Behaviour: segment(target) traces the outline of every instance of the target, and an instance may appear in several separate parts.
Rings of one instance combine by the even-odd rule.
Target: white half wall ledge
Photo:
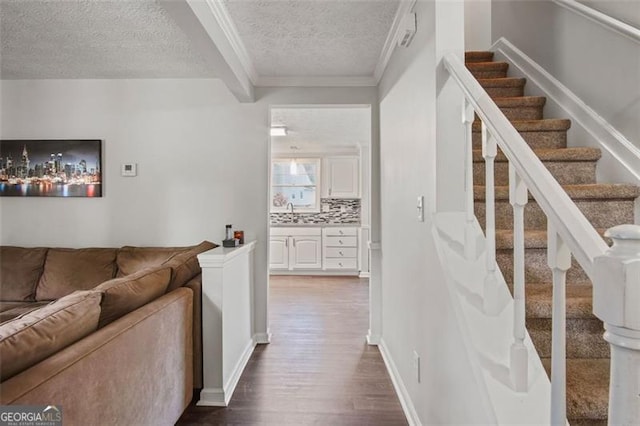
[[[197,406],[227,406],[232,396],[239,379],[260,337],[253,334],[253,279],[255,240],[233,248],[219,247],[197,255],[202,271],[202,313],[203,347],[203,386]]]

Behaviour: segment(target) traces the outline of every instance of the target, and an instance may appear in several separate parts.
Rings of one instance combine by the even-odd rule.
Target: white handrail
[[[640,29],[619,20],[581,3],[575,0],[553,0],[553,2],[564,8],[565,8],[581,15],[601,25],[606,28],[616,32],[640,44]]]
[[[467,99],[473,106],[477,114],[490,132],[509,161],[513,165],[540,207],[590,279],[594,280],[594,259],[604,254],[608,247],[605,242],[551,174],[481,86],[455,54],[449,53],[443,57],[444,64],[450,75],[458,84]]]

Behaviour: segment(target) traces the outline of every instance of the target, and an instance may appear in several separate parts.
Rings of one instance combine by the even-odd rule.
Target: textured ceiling
[[[370,107],[317,107],[315,108],[272,108],[271,113],[271,126],[286,126],[288,130],[287,136],[273,137],[273,151],[278,153],[291,151],[290,146],[296,146],[301,151],[323,151],[334,148],[354,148],[360,145],[368,145],[370,141]]]
[[[1,57],[0,76],[5,79],[66,78],[124,78],[215,77],[211,65],[195,52],[186,36],[157,2],[149,0],[75,0],[55,1],[17,0],[0,0],[0,21]]]
[[[257,72],[261,76],[286,77],[297,76],[372,76],[399,5],[399,0],[225,0],[225,4]]]

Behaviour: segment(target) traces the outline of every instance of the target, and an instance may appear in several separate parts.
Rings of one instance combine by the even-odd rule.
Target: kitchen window
[[[284,212],[289,211],[287,207],[290,203],[294,206],[294,211],[315,212],[320,212],[320,191],[319,187],[320,175],[320,159],[298,158],[280,158],[272,161],[271,180],[271,212]]]

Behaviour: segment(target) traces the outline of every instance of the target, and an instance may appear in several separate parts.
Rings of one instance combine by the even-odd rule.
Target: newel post
[[[606,324],[604,337],[611,347],[611,370],[608,424],[640,424],[640,226],[632,225],[621,225],[609,229],[604,235],[613,239],[613,246],[603,255],[595,258],[594,266],[595,270],[593,301],[594,314]]]

